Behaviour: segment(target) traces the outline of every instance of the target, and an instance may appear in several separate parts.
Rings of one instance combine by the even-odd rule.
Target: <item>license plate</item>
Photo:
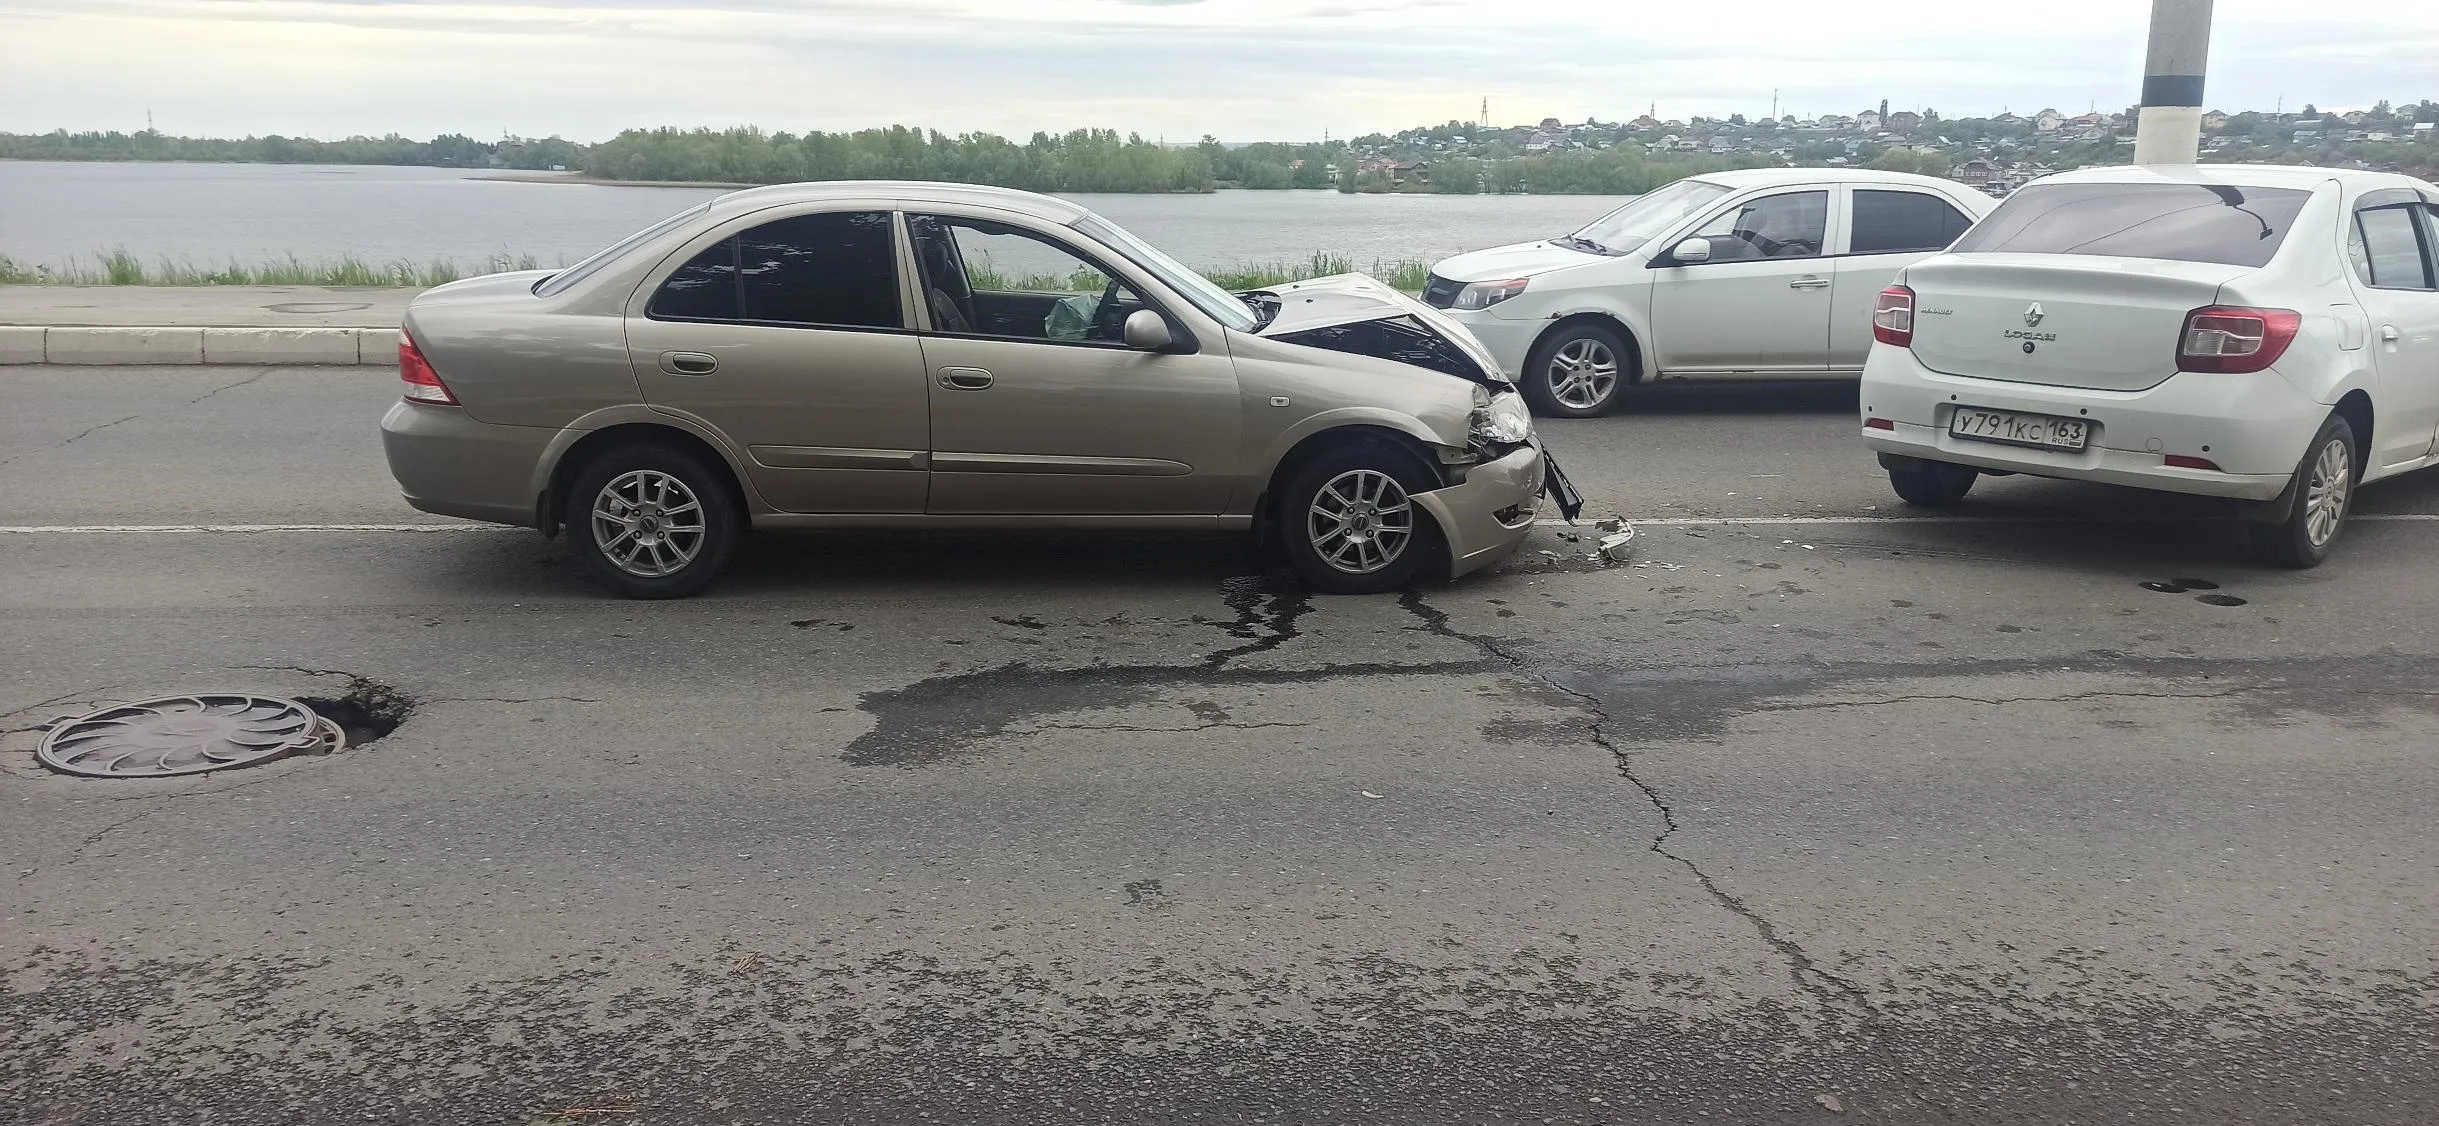
[[[2082,450],[2086,446],[2089,423],[2085,420],[1959,406],[1952,415],[1950,433],[1958,438],[2012,445],[2068,450]]]

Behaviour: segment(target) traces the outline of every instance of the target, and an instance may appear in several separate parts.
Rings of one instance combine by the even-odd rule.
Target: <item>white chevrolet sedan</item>
[[[1995,205],[1989,197],[1955,181],[1869,170],[1809,168],[1729,171],[1676,181],[1607,214],[1568,236],[1463,254],[1435,264],[1422,298],[1466,326],[1512,377],[1537,413],[1565,417],[1604,415],[1630,399],[1632,384],[1679,379],[1855,379],[1872,345],[1869,324],[1875,298],[1901,268],[1949,245]]]
[[[1912,265],[1879,297],[1872,321],[1877,342],[1862,378],[1862,431],[1903,499],[1921,505],[1955,504],[1982,474],[2018,473],[2245,500],[2257,551],[2271,562],[2302,568],[2319,564],[2343,527],[2357,484],[2432,465],[2439,440],[2439,187],[2406,176],[2323,169],[2218,165],[2087,170],[2045,178],[2023,187],[1946,253]]]

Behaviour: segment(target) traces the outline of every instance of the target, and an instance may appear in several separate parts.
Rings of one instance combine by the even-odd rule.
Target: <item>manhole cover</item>
[[[349,312],[371,308],[370,303],[301,302],[271,304],[263,307],[270,311],[291,314],[327,314]]]
[[[345,741],[339,727],[297,702],[279,698],[234,694],[197,694],[118,705],[59,722],[43,739],[37,753],[43,763],[62,772],[95,777],[157,777],[189,774],[259,763],[301,752],[330,753]]]

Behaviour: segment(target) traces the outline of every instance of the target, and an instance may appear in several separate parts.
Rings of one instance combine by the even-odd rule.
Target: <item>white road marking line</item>
[[[127,535],[325,533],[483,533],[531,531],[526,527],[477,523],[386,524],[366,523],[297,523],[289,524],[39,525],[0,525],[0,535]],[[2214,517],[1993,515],[1975,516],[1662,517],[1658,518],[1624,518],[1629,525],[1643,527],[1930,525],[1934,524],[2121,523],[2230,523],[2234,517]],[[2439,513],[2359,514],[2348,518],[2360,522],[2439,522]],[[1571,525],[1562,520],[1536,520],[1535,526],[1593,529],[1594,520],[1588,518]]]
[[[247,534],[297,532],[385,532],[418,533],[481,532],[521,530],[509,526],[473,523],[459,524],[332,524],[216,524],[168,525],[50,525],[0,526],[0,534],[55,534],[78,535],[214,533]]]
[[[1623,518],[1628,525],[1645,527],[1704,526],[1827,526],[1860,525],[2082,523],[2086,524],[2221,523],[2235,521],[2235,517],[2083,516],[2032,515],[2016,516],[1921,516],[1713,517]],[[2352,522],[2439,522],[2439,514],[2358,514],[2347,517]],[[1591,528],[1595,520],[1587,517],[1572,525],[1563,520],[1536,520],[1536,526]]]

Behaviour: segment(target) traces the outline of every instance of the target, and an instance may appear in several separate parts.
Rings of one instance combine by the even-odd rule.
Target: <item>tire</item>
[[[1537,341],[1519,378],[1522,392],[1536,415],[1585,419],[1613,413],[1622,404],[1635,360],[1623,337],[1615,330],[1597,322],[1583,321],[1556,328]]]
[[[1294,569],[1315,590],[1335,594],[1375,594],[1404,588],[1434,567],[1445,567],[1445,538],[1429,514],[1411,499],[1413,494],[1441,487],[1410,454],[1377,443],[1357,441],[1326,450],[1300,468],[1282,492],[1278,512],[1280,541]]]
[[[1981,474],[1972,467],[1940,462],[1922,461],[1909,468],[1891,468],[1888,473],[1892,486],[1899,497],[1911,505],[1936,508],[1951,507],[1962,501]]]
[[[580,565],[592,579],[616,595],[637,600],[689,597],[707,587],[731,560],[743,523],[741,507],[726,468],[712,466],[696,453],[657,443],[621,446],[598,455],[574,477],[562,517]]]
[[[2322,563],[2345,526],[2359,473],[2359,445],[2348,420],[2332,414],[2308,446],[2287,490],[2288,498],[2280,519],[2251,526],[2253,553],[2268,564],[2293,569],[2309,569]]]

